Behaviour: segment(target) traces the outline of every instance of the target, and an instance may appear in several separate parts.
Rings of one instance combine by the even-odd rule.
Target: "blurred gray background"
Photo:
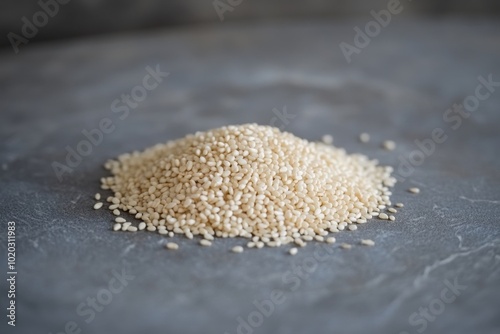
[[[60,5],[60,9],[65,15],[54,15],[30,42],[113,32],[124,32],[162,27],[211,23],[221,21],[214,7],[214,0],[143,0],[139,1],[125,0],[69,0],[68,4]],[[225,16],[223,21],[258,21],[322,18],[340,19],[356,16],[368,16],[371,10],[386,7],[389,0],[312,0],[308,1],[298,0],[217,0],[221,3],[237,5],[238,9]],[[479,16],[498,17],[500,13],[500,0],[401,0],[401,5],[411,2],[411,6],[407,6],[401,15],[406,17],[423,16],[441,17],[446,16]],[[4,47],[10,45],[7,36],[9,32],[19,33],[23,24],[21,19],[24,15],[31,21],[34,14],[41,9],[40,3],[50,3],[57,0],[22,1],[12,0],[2,0],[0,6],[0,29],[2,37],[0,45]]]

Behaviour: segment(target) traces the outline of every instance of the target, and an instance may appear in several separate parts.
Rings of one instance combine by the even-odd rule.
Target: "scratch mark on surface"
[[[121,255],[123,257],[127,255],[134,247],[135,249],[135,244],[130,244],[132,245],[127,246],[124,250]]]
[[[413,289],[407,289],[402,292],[386,309],[385,313],[390,314],[397,310],[404,300],[405,300],[415,293],[421,287],[423,282],[428,279],[429,275],[436,269],[454,261],[457,258],[470,255],[470,254],[478,252],[486,248],[491,247],[495,247],[499,246],[500,239],[496,239],[491,242],[485,244],[477,248],[467,251],[453,254],[441,260],[436,261],[432,265],[426,266],[423,272],[415,278],[413,285]]]
[[[71,201],[72,204],[76,204],[81,197],[81,194],[79,194],[76,199]]]
[[[463,244],[463,240],[462,236],[458,234],[458,230],[455,234],[455,235],[459,241],[459,243],[458,248],[463,251],[467,251],[469,249],[468,247],[464,247]]]
[[[425,280],[428,279],[430,273],[436,269],[454,261],[456,258],[470,255],[471,254],[482,250],[489,247],[495,246],[500,239],[497,239],[492,242],[487,243],[477,248],[459,253],[453,254],[444,259],[436,261],[432,265],[426,266],[423,273],[415,278],[413,285],[416,288],[420,287]]]
[[[463,200],[466,200],[472,203],[487,203],[496,204],[500,204],[500,201],[489,200],[481,199],[471,199],[464,196],[460,196],[459,198]]]
[[[370,288],[376,287],[387,277],[385,274],[381,274],[376,277],[372,279],[365,284],[365,287]]]

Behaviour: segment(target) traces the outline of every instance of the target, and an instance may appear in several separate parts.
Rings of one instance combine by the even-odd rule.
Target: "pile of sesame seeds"
[[[179,233],[188,238],[201,237],[200,246],[211,246],[215,239],[239,237],[248,239],[247,248],[275,247],[292,243],[301,248],[311,241],[334,243],[336,239],[329,234],[345,230],[353,231],[373,217],[394,221],[394,216],[381,211],[392,205],[390,200],[391,190],[396,181],[391,175],[392,167],[379,166],[378,162],[358,154],[347,154],[345,150],[329,145],[334,141],[331,136],[323,136],[323,143],[309,142],[275,128],[253,124],[230,126],[194,134],[178,140],[156,145],[144,151],[125,154],[104,164],[112,175],[101,179],[101,188],[114,192],[108,199],[110,209],[116,217],[113,231],[134,231],[145,230],[171,237]],[[123,211],[142,221],[136,225],[121,217]],[[177,244],[170,242],[165,245],[170,250],[179,249]],[[231,250],[236,253],[244,252],[240,245]],[[369,136],[362,133],[361,142],[368,142]],[[96,202],[94,209],[102,208],[103,202]],[[289,254],[296,255],[297,249],[292,247]],[[388,213],[398,212],[395,208],[389,208]],[[100,200],[100,195],[96,194],[96,200]],[[364,241],[363,245],[373,243]]]

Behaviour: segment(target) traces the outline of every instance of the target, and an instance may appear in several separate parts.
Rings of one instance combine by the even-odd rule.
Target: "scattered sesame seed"
[[[96,193],[94,197],[95,199],[96,200],[98,201],[102,198],[101,197],[100,193]]]
[[[146,223],[142,222],[140,224],[139,222],[138,229],[140,230],[144,230],[146,227]]]
[[[236,246],[232,248],[232,252],[237,253],[242,253],[244,250],[242,246]]]
[[[127,229],[127,231],[134,232],[136,232],[138,230],[137,227],[133,226],[129,226]]]
[[[113,231],[117,231],[121,229],[122,228],[121,224],[117,224],[119,223],[113,225]]]
[[[117,216],[121,215],[120,214],[120,211],[118,209],[114,209],[116,210],[113,210],[113,214]]]
[[[361,241],[361,245],[370,246],[374,246],[375,244],[376,243],[372,240],[368,239],[364,239],[362,240]]]
[[[212,242],[208,240],[204,239],[200,240],[200,245],[207,247],[211,246],[212,244]]]
[[[396,203],[395,206],[399,208],[403,208],[404,206],[404,204],[402,203]]]
[[[100,209],[103,205],[103,204],[102,202],[99,202],[95,203],[93,208],[96,210]]]
[[[120,223],[124,223],[127,221],[122,217],[117,217],[116,219],[115,217],[115,222]]]
[[[348,228],[350,231],[354,231],[358,229],[357,225],[352,224],[348,226]]]
[[[131,223],[129,222],[125,222],[127,223],[123,223],[122,226],[122,231],[127,231],[128,229],[131,225]]]
[[[390,221],[395,221],[395,219],[396,219],[394,215],[390,215],[389,217]]]
[[[294,247],[295,248],[291,248],[289,251],[289,254],[293,256],[297,254],[298,253],[298,249]]]
[[[387,211],[393,213],[397,213],[397,210],[394,208],[388,208]]]
[[[170,250],[177,250],[179,248],[178,244],[171,242],[167,242],[169,243],[166,243],[165,247]]]
[[[332,244],[336,242],[336,238],[332,237],[330,237],[326,239],[326,242],[330,244]]]
[[[385,220],[389,219],[389,216],[385,213],[380,213],[378,217],[381,219]]]
[[[390,140],[387,140],[383,142],[382,146],[385,150],[392,151],[396,148],[396,144],[395,142]]]
[[[408,189],[409,192],[414,194],[418,194],[420,193],[420,189],[416,187],[413,187]]]
[[[346,243],[342,243],[341,245],[340,243],[340,247],[343,249],[351,249],[352,247],[352,245]]]
[[[360,142],[364,143],[368,143],[370,140],[370,135],[367,133],[361,133],[359,137]]]
[[[322,137],[323,144],[324,143],[330,145],[333,143],[333,137],[330,135],[327,134]]]

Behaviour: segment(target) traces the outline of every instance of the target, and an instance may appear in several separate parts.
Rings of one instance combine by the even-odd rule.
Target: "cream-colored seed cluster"
[[[355,230],[354,224],[362,224],[390,205],[390,188],[397,182],[391,177],[392,167],[384,167],[362,155],[348,154],[342,149],[320,143],[312,143],[272,127],[251,124],[238,126],[229,126],[188,136],[182,139],[154,146],[144,151],[121,155],[116,161],[108,161],[105,166],[113,176],[101,179],[103,189],[110,189],[115,193],[111,200],[113,213],[128,212],[144,222],[137,228],[164,234],[180,233],[191,239],[197,234],[210,241],[217,237],[242,237],[251,239],[251,246],[259,248],[265,245],[275,247],[290,243],[303,247],[305,241],[316,240],[330,242],[335,239],[324,237],[330,233],[346,229]],[[208,247],[209,241],[201,244]]]

